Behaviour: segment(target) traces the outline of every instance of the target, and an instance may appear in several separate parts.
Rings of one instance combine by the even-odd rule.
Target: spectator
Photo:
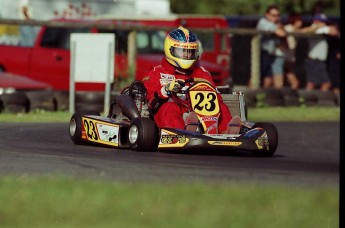
[[[309,45],[308,58],[305,65],[307,79],[306,90],[312,90],[318,87],[322,91],[328,91],[331,87],[331,82],[327,70],[328,43],[325,36],[318,36],[309,39]],[[321,34],[335,36],[338,34],[337,30],[335,26],[328,26],[328,17],[324,14],[316,14],[313,19],[313,23],[310,28],[316,28],[315,34]]]
[[[286,39],[287,48],[285,54],[285,60],[284,69],[287,79],[288,83],[289,83],[291,88],[296,90],[299,86],[299,81],[295,73],[295,69],[296,61],[295,52],[297,44],[297,42],[296,38],[292,35],[288,35]],[[301,28],[303,24],[302,19],[300,15],[295,13],[293,13],[288,16],[288,22],[284,27],[284,29],[287,33],[291,33],[298,32]]]
[[[256,29],[259,31],[268,32],[273,34],[266,35],[266,34],[261,37],[261,60],[260,65],[261,69],[261,77],[263,77],[263,88],[269,88],[273,86],[276,88],[282,88],[283,84],[283,72],[284,56],[284,52],[281,48],[281,39],[285,37],[286,33],[280,21],[280,13],[279,9],[276,5],[272,5],[267,8],[264,16],[258,22]]]
[[[29,7],[30,3],[29,0],[20,0],[19,5],[19,10],[20,18],[22,19],[29,20],[27,19],[32,19],[32,10],[30,6]]]
[[[295,72],[296,60],[296,54],[297,40],[294,35],[289,34],[286,38],[286,45],[287,47],[285,53],[285,59],[284,70],[289,84],[292,89],[298,89],[299,87],[299,81],[297,76]],[[292,13],[288,16],[287,23],[284,27],[284,30],[288,33],[303,33],[314,32],[316,29],[316,27],[306,27],[302,28],[303,24],[302,18],[300,14],[296,13]]]
[[[35,31],[33,26],[27,25],[21,25],[20,28],[21,37],[20,40],[20,44],[23,46],[33,46],[35,39]],[[31,7],[30,8],[30,4],[29,0],[20,0],[19,5],[19,18],[25,20],[31,20],[33,17],[33,11]]]

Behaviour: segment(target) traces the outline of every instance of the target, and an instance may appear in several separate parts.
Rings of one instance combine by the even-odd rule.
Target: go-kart
[[[141,81],[134,81],[131,85],[122,91],[112,102],[107,116],[101,116],[99,112],[95,111],[79,111],[73,114],[70,120],[69,129],[70,137],[75,144],[96,144],[118,148],[129,148],[132,150],[141,151],[172,150],[176,149],[181,150],[217,150],[240,151],[250,151],[253,155],[260,156],[272,156],[276,151],[278,144],[278,133],[276,128],[272,123],[262,122],[254,123],[247,121],[243,92],[235,92],[231,95],[233,100],[238,102],[238,110],[231,110],[232,113],[237,112],[241,119],[242,124],[238,134],[218,134],[218,123],[220,115],[220,109],[217,94],[217,89],[207,82],[203,81],[199,82],[192,82],[188,88],[177,93],[171,93],[170,99],[197,115],[198,122],[188,123],[195,126],[193,131],[170,128],[158,128],[153,119],[153,112],[149,108],[146,98],[146,89]]]

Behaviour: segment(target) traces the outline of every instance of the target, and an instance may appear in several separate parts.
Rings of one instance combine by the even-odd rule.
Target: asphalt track
[[[202,151],[190,153],[185,151],[171,152],[135,152],[127,150],[89,146],[74,145],[68,136],[68,123],[60,124],[50,123],[46,124],[28,123],[0,123],[0,176],[13,175],[33,175],[62,174],[79,178],[87,178],[104,179],[114,181],[137,182],[155,182],[172,183],[182,181],[211,182],[226,182],[273,183],[303,186],[339,186],[340,128],[339,122],[316,123],[275,123],[279,133],[279,144],[275,156],[268,158],[257,158],[246,152],[225,154],[212,151]]]

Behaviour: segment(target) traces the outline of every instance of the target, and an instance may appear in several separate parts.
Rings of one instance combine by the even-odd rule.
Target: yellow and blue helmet
[[[195,35],[191,31],[181,26],[179,28],[172,31],[168,34],[165,40],[164,44],[164,48],[165,56],[168,62],[177,67],[187,70],[194,66],[194,65],[198,59],[199,55],[199,43]]]

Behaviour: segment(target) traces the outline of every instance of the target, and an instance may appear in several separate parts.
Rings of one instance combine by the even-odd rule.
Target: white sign
[[[71,58],[71,70],[74,72],[70,72],[74,75],[74,82],[94,82],[105,83],[109,81],[111,83],[114,79],[114,50],[115,52],[114,43],[115,38],[114,34],[84,34],[73,33],[71,36],[72,57]]]
[[[114,81],[114,70],[115,36],[113,33],[105,34],[83,34],[73,33],[71,36],[71,56],[70,79],[70,94],[69,101],[70,99],[69,109],[71,113],[74,113],[75,107],[75,82],[98,83],[105,83],[104,113],[108,113],[110,98],[111,83]]]

